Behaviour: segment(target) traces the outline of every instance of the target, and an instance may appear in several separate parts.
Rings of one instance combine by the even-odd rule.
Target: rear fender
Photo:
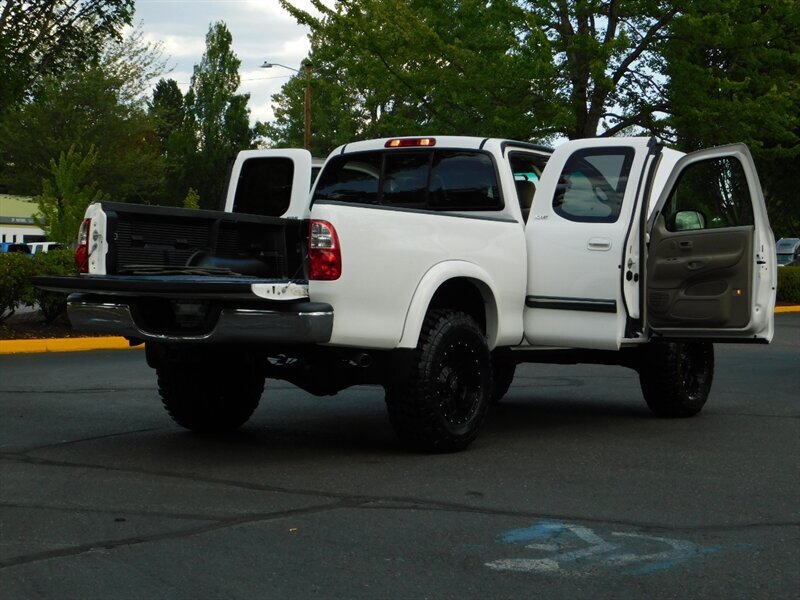
[[[461,261],[447,261],[436,265],[428,270],[418,285],[413,296],[407,313],[401,338],[398,347],[403,348],[416,348],[424,320],[432,300],[437,291],[446,283],[451,280],[460,279],[466,280],[474,286],[483,298],[486,323],[486,331],[487,343],[491,350],[497,344],[498,334],[498,315],[496,286],[492,282],[487,272],[472,263]]]

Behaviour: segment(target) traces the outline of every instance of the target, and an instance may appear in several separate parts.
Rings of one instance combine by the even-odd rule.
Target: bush
[[[39,253],[33,256],[21,253],[0,253],[0,322],[14,314],[16,307],[20,305],[31,306],[38,305],[45,320],[50,323],[66,312],[66,294],[45,291],[35,287],[30,281],[31,277],[39,275],[70,275],[77,274],[77,269],[74,263],[74,255],[71,250],[61,248],[45,253]]]
[[[786,302],[800,304],[800,267],[785,266],[778,268],[777,287],[777,301]]]
[[[66,248],[58,248],[45,253],[36,254],[33,258],[32,275],[76,275],[78,271],[74,261],[74,252]],[[31,284],[31,292],[33,300],[39,307],[46,322],[51,323],[60,316],[66,313],[67,306],[66,302],[67,294],[47,291],[39,289]]]
[[[0,322],[13,315],[16,307],[21,304],[31,306],[34,302],[29,278],[33,273],[33,265],[30,255],[16,252],[0,253]]]

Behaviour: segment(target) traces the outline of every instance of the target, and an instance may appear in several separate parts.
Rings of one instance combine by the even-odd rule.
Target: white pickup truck
[[[553,150],[512,140],[438,136],[360,141],[337,148],[328,158],[309,196],[311,156],[301,149],[242,154],[236,163],[224,212],[197,211],[107,203],[93,204],[87,211],[76,254],[86,273],[76,278],[39,277],[38,286],[69,292],[69,316],[75,328],[125,336],[134,344],[145,343],[148,363],[156,369],[162,401],[175,422],[194,430],[229,430],[246,422],[258,404],[266,378],[284,379],[321,396],[364,382],[383,386],[390,419],[399,437],[411,447],[438,452],[461,450],[475,439],[489,406],[507,391],[519,362],[619,364],[637,370],[645,400],[655,414],[671,417],[693,416],[704,406],[713,379],[713,342],[769,342],[772,336],[776,281],[775,247],[756,171],[746,146],[734,145],[684,155],[643,137],[569,141]]]

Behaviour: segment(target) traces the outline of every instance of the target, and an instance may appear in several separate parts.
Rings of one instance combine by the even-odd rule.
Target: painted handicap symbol
[[[499,559],[485,564],[490,570],[575,575],[604,570],[620,569],[623,575],[643,575],[672,568],[679,564],[722,550],[721,546],[702,547],[691,541],[640,533],[612,532],[604,537],[584,525],[554,521],[542,521],[527,528],[508,531],[501,536],[500,541],[508,545],[523,543],[533,557]],[[733,547],[752,547],[744,544]]]

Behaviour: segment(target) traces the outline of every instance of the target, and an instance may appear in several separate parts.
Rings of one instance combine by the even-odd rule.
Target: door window
[[[754,219],[748,184],[742,164],[735,157],[724,157],[697,162],[689,165],[684,169],[672,191],[663,211],[667,229],[672,232],[699,229],[712,229],[753,225]]]
[[[565,165],[560,177],[553,200],[554,211],[564,218],[572,221],[612,223],[618,220],[635,150],[631,148],[601,148],[575,152],[569,159]]]

